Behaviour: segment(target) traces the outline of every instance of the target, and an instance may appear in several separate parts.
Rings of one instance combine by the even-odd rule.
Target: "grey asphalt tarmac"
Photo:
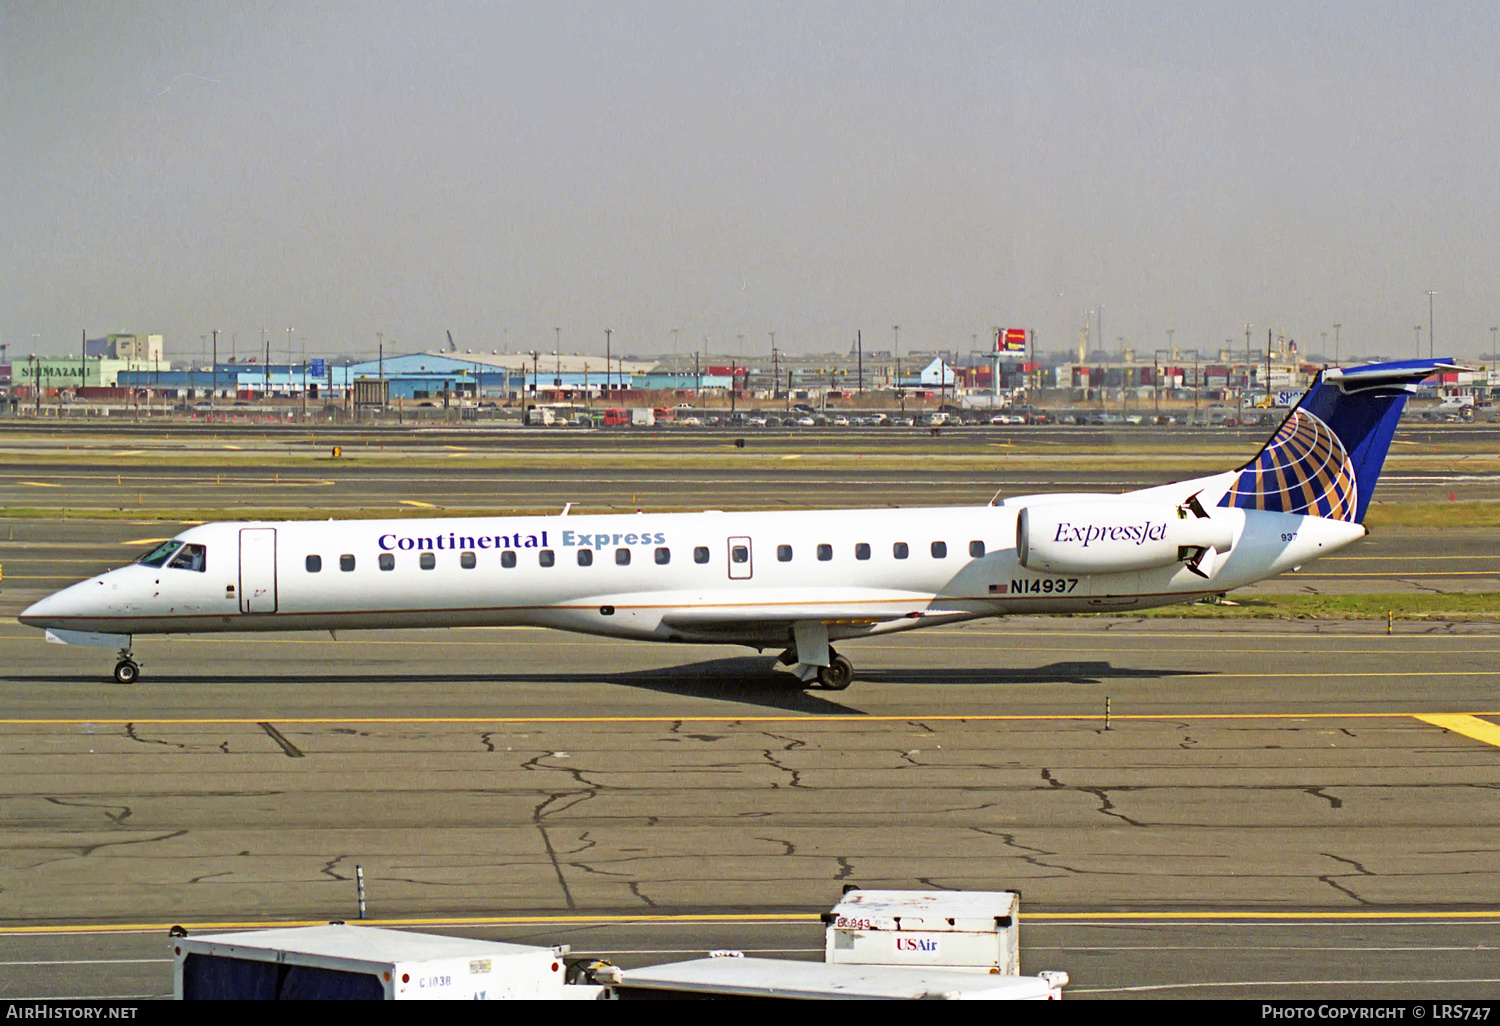
[[[354,865],[364,866],[372,919],[498,939],[562,944],[634,965],[727,948],[820,958],[822,911],[845,885],[1022,890],[1022,970],[1067,969],[1072,997],[1479,998],[1500,993],[1500,864],[1494,832],[1500,783],[1500,626],[1477,622],[1322,622],[1029,618],[950,627],[846,646],[857,680],[845,693],[809,691],[744,649],[652,646],[521,629],[143,639],[143,681],[128,689],[107,682],[112,652],[47,645],[13,618],[30,598],[141,551],[173,524],[21,519],[0,526],[0,997],[162,996],[171,990],[165,931],[355,918]],[[1495,591],[1494,531],[1386,531],[1316,568],[1416,586]],[[1298,586],[1353,590],[1371,578],[1313,576],[1311,566]]]

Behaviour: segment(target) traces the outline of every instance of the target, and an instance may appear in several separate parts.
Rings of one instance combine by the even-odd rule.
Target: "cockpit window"
[[[175,539],[162,543],[138,560],[141,565],[156,568],[162,567],[170,556],[175,552],[182,543]]]
[[[195,544],[185,544],[169,563],[169,568],[176,568],[202,572],[206,571],[206,546]]]

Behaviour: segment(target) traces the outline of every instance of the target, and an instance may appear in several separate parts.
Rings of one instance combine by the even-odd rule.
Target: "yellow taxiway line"
[[[1500,747],[1500,726],[1482,719],[1476,714],[1417,714],[1415,718],[1434,726],[1466,736],[1493,746]]]
[[[179,718],[144,717],[106,718],[0,718],[0,726],[116,726],[149,724],[170,726],[253,725],[269,722],[286,725],[352,724],[371,725],[598,724],[761,723],[813,723],[1010,722],[1102,722],[1104,717],[1097,713],[1053,714],[950,714],[924,715],[919,713],[870,715],[856,713],[830,714],[750,715],[727,713],[672,716],[369,717],[345,716],[290,717],[278,716]],[[1415,719],[1451,729],[1444,720],[1472,722],[1500,734],[1500,729],[1478,717],[1500,717],[1500,711],[1462,714],[1394,712],[1363,712],[1357,713],[1172,713],[1110,715],[1110,722],[1173,722]]]
[[[1102,922],[1142,921],[1159,922],[1232,921],[1277,922],[1320,921],[1454,921],[1500,919],[1500,909],[1423,911],[1412,910],[1248,911],[1194,911],[1025,912],[1027,922]],[[359,925],[393,928],[435,927],[468,928],[520,925],[717,924],[795,924],[820,922],[821,913],[784,912],[780,913],[610,914],[546,914],[503,916],[470,916],[356,920]],[[163,933],[176,924],[192,932],[224,930],[253,930],[327,925],[327,918],[312,920],[260,921],[226,921],[16,926],[0,927],[0,936],[80,934]]]

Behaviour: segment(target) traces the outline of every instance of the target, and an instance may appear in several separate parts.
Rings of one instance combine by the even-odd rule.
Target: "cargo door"
[[[276,530],[272,528],[247,528],[240,531],[239,577],[240,611],[244,613],[275,613],[277,609],[276,559]]]
[[[751,541],[750,537],[730,537],[728,541],[729,567],[729,578],[734,580],[751,579],[753,567]]]

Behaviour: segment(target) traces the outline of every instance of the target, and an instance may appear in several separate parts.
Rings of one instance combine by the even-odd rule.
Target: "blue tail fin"
[[[1418,382],[1441,370],[1458,368],[1448,359],[1419,359],[1328,370],[1319,374],[1312,386],[1256,457],[1246,464],[1219,505],[1309,515],[1362,523],[1403,407]]]

